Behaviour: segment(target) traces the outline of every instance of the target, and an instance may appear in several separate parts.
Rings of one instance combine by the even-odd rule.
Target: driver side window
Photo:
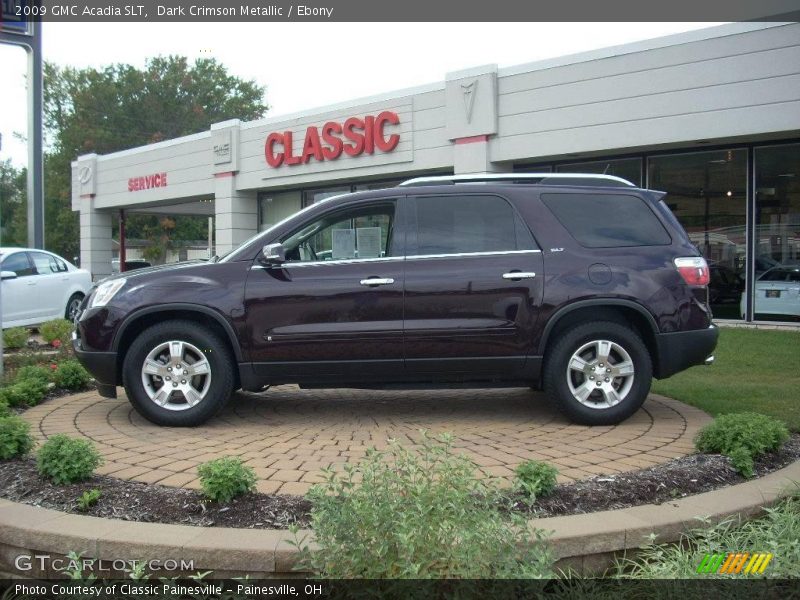
[[[288,262],[318,262],[378,258],[392,256],[392,241],[394,226],[395,206],[393,202],[366,206],[331,212],[306,225],[282,241]]]

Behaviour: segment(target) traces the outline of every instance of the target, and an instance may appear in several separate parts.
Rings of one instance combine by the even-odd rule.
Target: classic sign
[[[301,153],[297,155],[293,155],[293,132],[289,131],[269,133],[265,143],[265,156],[267,164],[271,167],[276,168],[284,164],[289,165],[307,164],[313,157],[316,161],[335,160],[343,154],[353,157],[365,154],[374,154],[376,149],[381,152],[390,152],[396,148],[400,140],[399,134],[394,133],[387,136],[385,129],[387,125],[398,125],[400,121],[396,112],[384,111],[375,116],[367,116],[363,118],[351,117],[342,122],[329,121],[320,128],[313,126],[307,128]]]

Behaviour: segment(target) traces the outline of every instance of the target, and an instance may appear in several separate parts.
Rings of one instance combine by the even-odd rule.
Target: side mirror
[[[263,246],[262,253],[267,263],[272,264],[281,264],[286,262],[286,256],[285,249],[281,243],[274,243]]]
[[[0,277],[2,280],[11,279],[15,279],[19,276],[13,271],[6,271],[4,270],[0,272]]]

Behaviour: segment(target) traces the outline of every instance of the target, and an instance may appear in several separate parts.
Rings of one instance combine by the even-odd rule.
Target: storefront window
[[[623,178],[631,182],[635,185],[641,187],[642,181],[641,166],[642,162],[640,158],[630,158],[626,159],[618,159],[576,163],[557,165],[556,172],[573,173],[581,173],[604,174],[611,175]]]
[[[759,320],[800,320],[800,144],[755,148],[755,253],[754,317]]]
[[[715,318],[740,319],[743,314],[742,294],[744,290],[746,249],[747,149],[732,149],[727,150],[652,157],[648,158],[648,188],[668,192],[665,201],[686,230],[691,239],[708,261],[711,270],[710,301]]]

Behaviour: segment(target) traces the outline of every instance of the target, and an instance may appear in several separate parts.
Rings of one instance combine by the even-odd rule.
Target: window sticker
[[[356,255],[355,248],[356,237],[354,229],[332,229],[332,259],[340,259],[355,258]]]
[[[356,230],[357,234],[358,254],[359,258],[375,258],[380,257],[381,247],[381,227],[361,227]]]

